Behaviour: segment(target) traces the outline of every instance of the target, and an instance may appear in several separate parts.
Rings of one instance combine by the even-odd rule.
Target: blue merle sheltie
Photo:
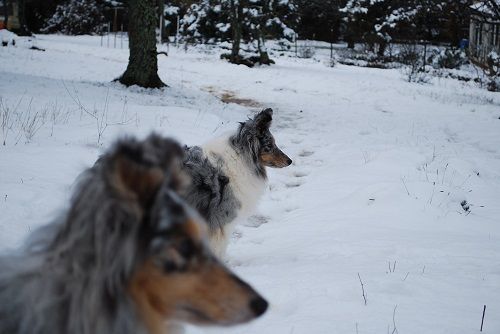
[[[241,123],[236,132],[211,141],[202,146],[186,147],[186,156],[184,162],[184,169],[193,179],[184,196],[188,203],[198,210],[208,223],[210,244],[212,249],[219,257],[223,257],[235,223],[248,217],[254,210],[265,189],[267,178],[266,167],[281,168],[288,166],[292,163],[291,159],[277,147],[273,136],[270,131],[273,113],[272,109],[264,109],[253,118]]]
[[[206,225],[195,211],[186,205],[178,193],[186,182],[180,167],[183,157],[183,150],[176,142],[153,135],[143,141],[128,139],[121,140],[92,167],[83,174],[67,211],[57,220],[33,233],[25,247],[12,253],[0,256],[0,334],[158,334],[168,332],[167,321],[183,321],[199,324],[232,325],[249,321],[266,312],[267,302],[247,284],[238,278],[213,255],[206,242]]]

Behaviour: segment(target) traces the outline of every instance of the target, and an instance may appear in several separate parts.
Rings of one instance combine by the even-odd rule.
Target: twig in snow
[[[401,179],[408,195],[409,197],[410,195],[410,194],[405,182],[404,177],[401,177]]]
[[[397,306],[398,305],[395,305],[393,313],[393,328],[394,326],[392,333],[393,334],[398,333],[397,327],[396,326],[395,317]]]
[[[406,281],[407,277],[409,276],[410,272],[409,273],[408,271],[406,275],[402,281]]]
[[[449,164],[447,163],[444,170],[442,178],[442,184],[444,184],[444,181],[447,169]]]
[[[485,317],[486,305],[484,305],[482,317],[481,326],[480,330],[481,332],[483,331],[484,317]]]
[[[367,299],[364,288],[364,285],[361,278],[359,273],[358,272],[358,276],[361,286],[362,290],[362,294],[364,301],[365,307],[367,304]]]
[[[424,264],[422,271],[422,276],[425,272],[425,270],[426,266]]]
[[[359,334],[358,325],[357,321],[356,324],[356,334]]]
[[[435,192],[435,188],[436,184],[437,183],[433,182],[433,189],[431,197],[429,201],[429,204],[432,204],[433,199]]]

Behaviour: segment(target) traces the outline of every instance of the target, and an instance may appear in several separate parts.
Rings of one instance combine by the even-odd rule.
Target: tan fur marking
[[[151,260],[136,271],[129,286],[129,292],[136,304],[140,315],[151,334],[161,334],[165,329],[165,321],[172,319],[201,324],[234,324],[250,320],[255,316],[249,308],[250,300],[255,297],[255,292],[234,278],[219,262],[201,257],[196,261],[185,271],[170,273],[166,273]]]
[[[184,226],[184,230],[189,237],[194,240],[199,241],[206,237],[206,231],[203,227],[207,224],[202,225],[190,219],[182,226]]]
[[[146,168],[135,163],[125,158],[119,157],[117,160],[115,165],[117,178],[116,186],[122,193],[139,199],[143,203],[149,201],[163,181],[164,177],[163,171],[159,167],[150,168]]]
[[[129,292],[136,304],[139,314],[146,326],[150,334],[163,334],[164,318],[168,315],[168,311],[163,308],[161,300],[156,296],[161,296],[159,289],[154,283],[154,279],[156,275],[152,272],[151,264],[148,263],[138,270],[132,279],[129,288]]]
[[[285,167],[289,165],[288,160],[289,159],[284,153],[280,152],[276,153],[261,153],[260,155],[260,159],[262,163],[266,166],[271,167],[275,167],[280,168]]]

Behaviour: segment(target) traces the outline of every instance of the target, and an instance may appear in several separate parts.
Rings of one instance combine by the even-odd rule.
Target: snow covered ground
[[[300,334],[361,333],[479,333],[483,305],[487,305],[483,333],[500,333],[500,95],[449,79],[436,79],[426,86],[404,82],[400,71],[341,66],[328,68],[323,61],[278,57],[276,66],[251,69],[226,63],[208,49],[169,50],[169,57],[159,56],[159,75],[171,87],[157,92],[123,87],[110,81],[125,71],[129,50],[100,47],[100,37],[39,36],[35,44],[46,52],[28,49],[34,42],[19,39],[15,47],[0,47],[0,95],[4,111],[9,109],[11,130],[0,133],[6,145],[0,147],[0,246],[3,250],[17,246],[30,230],[46,222],[63,209],[76,176],[95,161],[100,152],[119,135],[130,134],[144,136],[153,129],[188,144],[197,144],[233,128],[261,106],[275,109],[275,119],[272,130],[280,147],[295,161],[289,168],[271,171],[269,188],[255,216],[238,228],[229,248],[229,265],[265,295],[272,305],[264,317],[248,325],[224,330],[189,328],[188,333]],[[221,102],[219,98],[248,105]],[[360,278],[367,298],[365,306]]]

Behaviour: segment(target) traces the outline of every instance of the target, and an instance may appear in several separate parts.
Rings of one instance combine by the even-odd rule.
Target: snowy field
[[[437,79],[426,85],[406,83],[399,70],[383,70],[343,66],[327,67],[321,59],[276,58],[276,66],[251,69],[222,62],[217,52],[201,49],[169,49],[169,57],[159,56],[159,75],[171,87],[156,91],[123,87],[111,81],[125,71],[129,50],[100,47],[100,37],[39,36],[35,45],[47,51],[28,50],[32,42],[21,40],[14,46],[0,48],[0,93],[3,111],[10,110],[9,130],[0,132],[5,145],[0,147],[0,249],[15,248],[32,229],[49,221],[66,206],[75,177],[85,168],[91,166],[102,150],[122,134],[143,136],[154,130],[189,144],[199,144],[232,128],[261,107],[271,107],[276,111],[272,129],[278,145],[295,161],[289,168],[270,171],[269,188],[255,216],[237,230],[229,248],[229,265],[267,297],[272,306],[264,317],[248,325],[223,330],[190,328],[187,333],[219,333],[270,334],[479,333],[483,305],[487,305],[483,333],[500,333],[500,95],[449,79]],[[364,285],[366,304],[362,295],[360,277]]]

